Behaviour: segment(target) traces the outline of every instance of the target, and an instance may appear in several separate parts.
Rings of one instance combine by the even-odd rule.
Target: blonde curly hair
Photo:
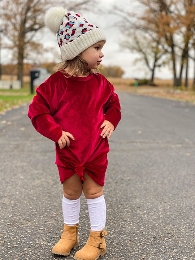
[[[74,59],[70,60],[64,61],[57,65],[57,70],[64,70],[64,72],[71,76],[84,76],[88,75],[91,71],[88,67],[88,63],[83,59],[79,56],[76,56]],[[68,69],[68,71],[65,70]]]

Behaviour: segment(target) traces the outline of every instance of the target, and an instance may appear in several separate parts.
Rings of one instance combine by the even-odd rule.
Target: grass
[[[23,88],[18,90],[13,89],[7,90],[3,89],[1,90],[0,88],[0,113],[6,110],[28,103],[32,100],[33,96],[34,95],[30,94],[30,90],[29,83],[25,83],[24,87]]]
[[[109,78],[110,82],[115,86],[116,90],[129,91],[138,94],[152,96],[162,98],[177,100],[188,102],[195,104],[195,92],[190,89],[187,91],[185,91],[185,88],[178,90],[173,89],[171,80],[160,80],[156,79],[155,82],[159,87],[140,86],[135,88],[132,84],[134,81],[134,79],[125,79]],[[30,92],[29,78],[25,78],[24,88],[17,90],[12,89],[8,90],[0,89],[0,114],[4,111],[12,108],[18,106],[28,103],[32,100],[33,96]],[[190,86],[192,83],[190,81]]]
[[[177,88],[173,88],[172,84],[172,80],[167,80],[155,79],[155,83],[157,84],[157,87],[145,86],[141,86],[135,87],[131,84],[134,82],[133,79],[125,79],[109,78],[110,82],[115,86],[116,90],[131,92],[135,94],[137,94],[155,97],[174,100],[191,103],[191,104],[195,104],[195,91],[191,89],[193,88],[192,87],[193,79],[189,80],[189,89],[187,90],[183,87]]]

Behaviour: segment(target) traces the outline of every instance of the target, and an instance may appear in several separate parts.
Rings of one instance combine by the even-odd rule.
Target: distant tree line
[[[98,69],[98,71],[104,75],[105,77],[109,77],[120,78],[123,76],[124,72],[124,70],[119,66],[110,66],[112,65],[106,66],[100,65]],[[3,64],[2,67],[2,74],[5,75],[16,76],[17,74],[17,64]],[[41,65],[41,67],[47,69],[48,72],[52,74],[53,73],[55,72],[57,68],[56,63],[52,62],[43,62]],[[29,74],[30,70],[35,68],[33,64],[28,63],[24,63],[23,66],[23,76],[29,76]]]
[[[120,66],[114,65],[110,65],[106,66],[100,65],[98,69],[99,69],[99,70],[105,77],[109,77],[120,78],[124,75],[124,71]]]
[[[13,64],[9,63],[10,64],[2,64],[2,74],[4,75],[17,76],[17,64]],[[29,76],[30,74],[30,70],[35,68],[37,67],[30,63],[24,63],[23,66],[23,76]],[[56,64],[53,62],[45,63],[44,61],[41,65],[42,68],[46,68],[47,69],[49,73],[53,73],[55,70]]]

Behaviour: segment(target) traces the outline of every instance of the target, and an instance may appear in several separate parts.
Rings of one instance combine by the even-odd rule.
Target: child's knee
[[[103,187],[97,183],[89,176],[85,172],[85,180],[83,184],[83,192],[86,198],[89,199],[93,199],[99,197],[103,195]]]
[[[73,200],[77,199],[81,196],[82,192],[82,183],[79,178],[75,175],[66,180],[63,184],[63,190],[64,196],[68,199]]]
[[[78,199],[81,195],[82,193],[82,189],[67,188],[63,190],[64,197],[68,198],[66,199],[74,200]]]
[[[83,191],[83,192],[86,198],[89,199],[93,199],[99,197],[103,195],[103,187],[97,184],[98,185],[88,186],[90,185],[85,185],[85,184],[84,182]]]
[[[94,199],[99,197],[103,195],[103,189],[101,190],[95,190],[89,189],[87,190],[83,190],[84,194],[87,200],[88,199]]]

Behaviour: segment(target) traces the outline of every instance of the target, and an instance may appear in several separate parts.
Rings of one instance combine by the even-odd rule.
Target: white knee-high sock
[[[70,200],[63,196],[62,201],[62,207],[64,220],[64,224],[65,224],[69,226],[75,225],[75,224],[79,223],[80,205],[80,198],[76,200]]]
[[[104,197],[104,195],[103,195],[99,197],[94,199],[87,199],[87,202],[89,214],[91,229],[93,231],[100,231],[104,229],[106,224],[106,205]]]

